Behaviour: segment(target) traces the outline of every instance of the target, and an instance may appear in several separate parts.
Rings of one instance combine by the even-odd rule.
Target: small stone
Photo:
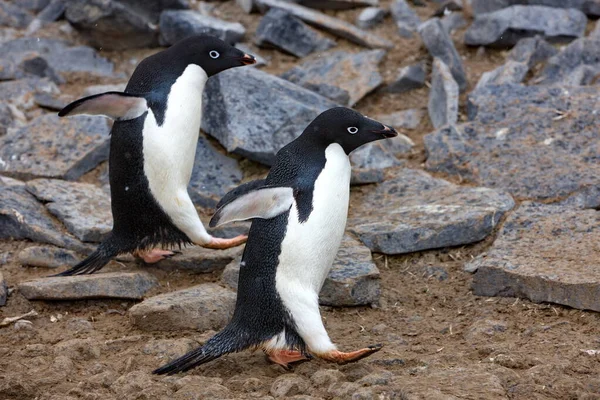
[[[420,124],[422,120],[425,115],[425,111],[421,109],[409,109],[405,110],[399,111],[388,114],[380,114],[375,117],[375,120],[379,121],[384,124],[393,127],[397,129],[399,128],[412,130],[417,128]],[[414,146],[414,142],[410,141],[411,147]]]
[[[19,331],[35,331],[35,327],[34,327],[32,322],[27,320],[20,320],[15,322],[14,326],[14,330]]]
[[[36,93],[34,96],[34,100],[36,104],[40,107],[45,108],[52,111],[59,111],[63,108],[68,104],[73,101],[73,98],[67,95],[60,95],[45,93]]]
[[[530,69],[527,63],[509,60],[504,64],[491,71],[483,73],[476,86],[475,90],[481,89],[482,87],[490,85],[518,84],[523,82],[527,73]]]
[[[484,319],[479,319],[470,326],[465,334],[465,338],[470,342],[488,342],[492,336],[505,332],[507,329],[507,324],[503,321]]]
[[[7,302],[8,292],[8,288],[5,280],[1,271],[0,272],[0,306],[5,306]]]
[[[340,382],[332,384],[328,389],[327,393],[337,398],[347,398],[358,390],[360,386],[354,382]]]
[[[67,227],[68,231],[82,241],[89,242],[101,242],[112,229],[112,217],[109,194],[98,187],[91,184],[49,179],[37,179],[27,182],[27,190],[39,200],[44,202],[48,210],[54,215]]]
[[[143,391],[152,386],[154,383],[149,372],[147,372],[136,370],[123,375],[113,382],[110,388],[118,397],[120,399],[124,399],[132,397],[142,397],[140,395]],[[158,398],[156,397],[145,397],[148,398]]]
[[[57,343],[54,347],[55,356],[65,356],[74,361],[85,361],[99,358],[101,354],[100,348],[95,343],[92,339],[70,339]]]
[[[256,30],[255,43],[260,46],[273,46],[297,57],[301,58],[317,51],[323,51],[335,46],[335,42],[325,37],[305,24],[299,19],[284,11],[276,8],[271,8],[261,20]]]
[[[216,18],[200,14],[199,12],[188,10],[167,10],[162,13],[160,17],[160,36],[161,42],[165,45],[171,45],[181,40],[191,36],[202,34],[208,34],[216,37],[230,44],[234,44],[242,40],[246,32],[244,26],[237,22],[229,22]]]
[[[427,265],[420,269],[421,272],[423,277],[427,278],[431,278],[433,277],[438,279],[438,281],[444,281],[448,279],[449,275],[447,269],[443,267],[439,266],[431,266]]]
[[[394,45],[389,41],[371,33],[360,29],[355,26],[344,21],[310,9],[303,6],[291,3],[281,0],[256,0],[257,7],[262,10],[267,10],[273,7],[281,9],[291,14],[309,24],[327,31],[335,35],[346,39],[350,41],[369,48],[390,48]]]
[[[210,383],[201,385],[193,384],[180,389],[170,397],[174,400],[193,400],[216,399],[225,399],[232,398],[232,395],[228,388],[219,384]]]
[[[462,13],[453,12],[449,14],[442,17],[440,21],[442,26],[446,32],[450,35],[455,31],[464,27],[468,24],[465,18]]]
[[[439,58],[434,58],[431,86],[429,94],[428,109],[430,118],[433,125],[436,129],[448,124],[453,124],[457,122],[458,118],[459,87],[454,79],[448,66]]]
[[[294,374],[284,374],[276,378],[272,385],[270,390],[270,394],[277,398],[284,398],[300,394],[306,393],[309,387],[308,381],[304,378],[298,375]]]
[[[600,51],[600,40],[586,38],[582,38],[574,41],[557,54],[549,58],[544,68],[533,80],[537,83],[541,83],[545,85],[560,85],[569,86],[588,85],[592,83],[600,73],[600,60],[598,60],[598,55]]]
[[[430,54],[435,58],[438,58],[448,66],[454,79],[458,85],[460,91],[464,91],[467,86],[467,80],[462,61],[449,35],[442,25],[438,18],[432,18],[419,26],[418,30],[421,37]]]
[[[237,291],[238,285],[239,276],[241,259],[241,255],[236,258],[227,265],[223,271],[221,277],[221,282],[232,289]]]
[[[540,5],[559,8],[574,8],[582,11],[588,15],[594,17],[600,16],[600,3],[595,0],[524,0],[470,0],[472,11],[475,15],[478,14],[487,13],[506,8],[510,6],[519,4],[526,5]]]
[[[400,134],[392,139],[386,139],[370,143],[352,152],[350,159],[353,166],[353,182],[357,183],[358,179],[354,175],[354,171],[379,171],[391,167],[402,165],[401,157],[409,154],[414,144],[409,138],[404,135]]]
[[[541,6],[526,6],[517,5],[488,13],[476,15],[474,21],[465,34],[464,40],[466,45],[475,46],[483,45],[493,47],[503,47],[515,45],[521,38],[540,35],[551,41],[569,41],[584,35],[587,19],[581,11],[574,9],[563,9]]]
[[[154,355],[158,359],[165,363],[169,362],[197,348],[199,344],[193,340],[185,338],[181,338],[179,339],[151,339],[146,343],[142,349],[142,354]]]
[[[390,7],[391,14],[396,23],[400,36],[407,38],[412,37],[417,28],[421,24],[421,20],[414,10],[409,6],[405,0],[395,0]]]
[[[126,87],[126,83],[119,83],[117,84],[107,84],[95,85],[87,86],[83,92],[82,91],[81,97],[85,97],[94,95],[111,91],[124,92]]]
[[[75,252],[65,249],[49,246],[31,246],[20,251],[18,255],[18,261],[23,265],[35,267],[56,268],[66,266],[70,268],[82,260]]]
[[[544,61],[558,53],[557,49],[551,45],[540,36],[536,36],[534,37],[526,38],[519,40],[515,46],[511,50],[508,55],[509,60],[526,63],[530,69],[539,63]]]
[[[388,385],[393,377],[393,373],[386,371],[378,372],[370,374],[364,377],[357,381],[358,384],[362,386]]]
[[[323,96],[350,107],[383,83],[383,79],[379,73],[378,67],[385,54],[384,50],[372,50],[354,54],[343,51],[337,51],[321,54],[318,58],[301,63],[283,74],[282,77],[294,83],[316,92]]]
[[[442,17],[446,15],[452,14],[454,12],[463,11],[462,0],[447,0],[442,2],[441,6],[433,12],[432,16],[438,17]]]
[[[85,319],[81,318],[73,318],[68,321],[66,325],[67,329],[68,329],[77,333],[78,332],[90,332],[94,330],[92,323]]]
[[[32,19],[31,15],[18,6],[6,1],[2,0],[0,3],[0,26],[12,27],[22,29],[28,26]]]
[[[9,107],[13,106],[17,106],[19,110],[30,110],[35,106],[34,95],[40,93],[58,94],[59,91],[56,85],[47,78],[26,78],[10,81],[0,82],[0,102],[6,103]],[[0,146],[0,153],[2,149]],[[13,110],[17,110],[15,107]]]
[[[157,280],[149,274],[141,272],[116,272],[91,275],[83,275],[63,277],[51,277],[41,278],[21,283],[18,286],[20,293],[29,300],[78,300],[104,298],[141,299],[148,290],[158,285]]]
[[[369,29],[373,28],[379,24],[385,18],[388,13],[389,12],[385,9],[377,7],[368,7],[361,12],[357,18],[356,23],[360,28],[365,29]]]
[[[207,273],[222,269],[243,252],[243,247],[241,246],[223,250],[216,251],[213,249],[204,248],[199,246],[182,248],[181,253],[160,261],[160,269],[170,270],[185,270],[194,273]]]
[[[233,313],[236,295],[231,291],[212,283],[208,283],[181,290],[152,297],[134,306],[130,310],[131,321],[137,328],[146,331],[177,331],[183,329],[194,329],[200,331],[211,329],[220,329],[228,322]]]
[[[345,10],[359,7],[372,6],[377,6],[380,0],[299,0],[295,1],[304,6],[312,8],[328,10]]]
[[[397,78],[387,86],[387,91],[395,93],[401,93],[420,88],[425,86],[425,78],[426,72],[422,63],[418,63],[398,69]]]
[[[315,372],[311,377],[311,382],[314,387],[328,387],[333,384],[341,381],[345,380],[345,376],[341,371],[333,369],[322,369]]]
[[[352,400],[374,400],[377,398],[376,395],[373,390],[369,388],[364,387],[356,390],[352,395]]]
[[[425,172],[409,169],[400,169],[395,178],[380,184],[351,209],[348,224],[350,231],[357,235],[372,251],[387,254],[400,254],[477,242],[488,236],[504,214],[514,206],[514,202],[510,196],[504,193],[484,188],[461,187],[440,179],[433,178]]]

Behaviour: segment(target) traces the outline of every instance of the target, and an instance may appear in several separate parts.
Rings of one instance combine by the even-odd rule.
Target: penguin
[[[184,39],[167,49],[142,60],[133,73],[124,92],[108,92],[83,98],[68,105],[59,112],[60,117],[82,114],[107,116],[115,120],[111,131],[109,171],[113,228],[106,238],[90,256],[72,268],[56,276],[90,274],[100,270],[114,257],[120,254],[131,252],[149,264],[174,255],[172,251],[153,249],[157,246],[170,247],[193,244],[216,249],[224,249],[245,243],[246,236],[242,235],[229,239],[216,238],[207,233],[187,192],[187,187],[191,176],[201,123],[203,90],[209,77],[231,68],[254,64],[255,58],[212,36],[200,35]]]
[[[173,374],[186,371],[226,354],[247,349],[262,349],[270,360],[287,368],[292,363],[316,357],[340,364],[356,361],[377,352],[382,346],[374,345],[350,352],[340,352],[329,338],[321,319],[318,296],[339,248],[345,229],[348,211],[351,169],[348,155],[358,147],[370,142],[396,136],[396,131],[351,109],[339,107],[325,111],[312,121],[299,137],[284,147],[277,153],[275,162],[265,180],[253,181],[240,186],[224,196],[210,222],[210,226],[217,226],[228,222],[253,219],[240,266],[236,306],[230,323],[202,346],[155,370],[154,374]]]

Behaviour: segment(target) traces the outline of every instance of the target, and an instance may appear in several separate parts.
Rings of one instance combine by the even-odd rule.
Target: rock
[[[124,92],[126,88],[127,83],[121,83],[117,84],[106,84],[87,86],[83,92],[82,91],[81,97],[85,97],[94,95],[111,91]]]
[[[336,106],[336,104],[310,91],[279,78],[253,68],[243,68],[224,71],[208,81],[204,93],[202,130],[216,138],[227,150],[264,164],[271,164],[277,151],[301,134],[302,130],[321,112]]]
[[[582,11],[590,16],[596,17],[600,16],[600,3],[596,0],[492,0],[471,0],[472,13],[477,14],[487,13],[514,5],[520,4],[525,5],[540,5],[561,8],[574,8]]]
[[[383,79],[379,73],[378,66],[385,55],[385,50],[372,50],[354,54],[343,51],[335,51],[323,54],[317,58],[301,63],[283,74],[282,77],[294,83],[316,92],[323,96],[350,107],[383,83]]]
[[[536,83],[574,86],[591,84],[600,73],[600,60],[597,58],[600,53],[600,40],[586,38],[582,38],[574,41],[563,49],[563,50],[549,59],[544,68],[534,79]]]
[[[8,288],[5,280],[1,271],[0,272],[0,306],[5,306],[7,302],[8,292]]]
[[[508,397],[507,392],[503,385],[503,380],[497,375],[487,371],[481,366],[467,367],[449,367],[425,373],[416,373],[417,376],[402,386],[402,393],[406,399],[451,400],[468,398],[492,400],[504,400]],[[529,392],[523,396],[530,399],[532,391],[528,391]],[[515,385],[518,387],[522,385]]]
[[[428,109],[430,118],[433,125],[436,129],[448,124],[453,124],[457,122],[458,118],[459,87],[454,79],[448,66],[439,58],[434,59],[430,92],[429,93]]]
[[[58,94],[59,93],[58,89],[54,83],[47,79],[31,78],[26,78],[12,81],[0,82],[0,101],[10,106],[15,106],[14,110],[29,110],[35,106],[34,96],[38,93]]]
[[[27,75],[31,75],[36,76],[43,78],[49,78],[53,82],[57,84],[65,83],[64,79],[51,67],[45,59],[36,55],[32,55],[24,58],[18,67]]]
[[[477,46],[503,47],[515,45],[521,38],[540,35],[551,41],[568,41],[583,36],[587,22],[587,18],[581,11],[574,9],[563,9],[541,6],[524,6],[516,5],[493,12],[476,15],[475,20],[466,32],[464,39],[466,45]]]
[[[85,361],[99,358],[101,354],[101,350],[92,339],[70,339],[58,343],[54,346],[55,356],[65,356],[70,359],[76,361]]]
[[[23,265],[35,267],[56,268],[66,266],[70,268],[82,260],[75,252],[60,248],[49,246],[31,246],[20,251],[18,255],[18,261]]]
[[[157,23],[162,12],[166,10],[174,10],[189,9],[189,0],[117,0],[122,3],[138,14],[154,23]]]
[[[261,20],[256,30],[255,43],[260,46],[273,46],[285,52],[300,58],[317,51],[323,51],[335,46],[335,42],[325,37],[315,30],[309,27],[299,19],[284,11],[276,8],[271,8]]]
[[[152,297],[130,308],[130,317],[133,325],[144,331],[177,331],[183,329],[194,329],[201,332],[210,329],[217,330],[225,326],[233,314],[236,296],[234,292],[211,283],[207,283],[181,290]]]
[[[98,187],[91,184],[49,179],[37,179],[27,182],[27,190],[46,205],[47,209],[65,225],[69,232],[82,241],[89,242],[101,242],[112,229],[112,217],[109,194]]]
[[[256,0],[256,3],[260,9],[267,10],[273,7],[281,9],[309,24],[325,30],[335,35],[369,48],[390,48],[394,45],[389,41],[371,33],[360,29],[355,26],[344,21],[324,14],[296,4],[288,3],[282,0]]]
[[[25,180],[40,177],[68,179],[74,180],[89,171],[108,158],[109,146],[109,127],[105,118],[101,117],[79,116],[61,119],[55,115],[47,114],[34,119],[27,125],[12,131],[0,138],[0,173]]]
[[[361,241],[373,251],[388,254],[401,254],[429,249],[453,246],[477,242],[489,235],[505,213],[515,205],[510,195],[490,189],[482,188],[461,187],[443,180],[434,178],[424,172],[410,169],[397,170],[396,178],[386,181],[370,192],[351,210],[348,224],[350,231],[357,235]]]
[[[174,400],[193,400],[216,399],[227,399],[232,398],[232,394],[228,388],[222,385],[213,383],[199,385],[195,384],[187,385],[180,389],[170,397]]]
[[[78,300],[104,298],[115,298],[141,300],[145,293],[152,288],[158,285],[158,281],[151,275],[141,272],[115,272],[90,275],[83,275],[63,277],[51,277],[41,278],[21,283],[18,286],[20,293],[29,300]]]
[[[360,184],[371,183],[369,180],[365,181],[365,173],[369,177],[373,176],[378,177],[377,171],[382,171],[387,168],[402,165],[402,161],[398,158],[409,154],[414,144],[409,138],[399,133],[397,137],[369,143],[352,152],[350,159],[353,166],[352,184]],[[374,181],[379,183],[379,180]]]
[[[179,339],[150,339],[142,348],[142,353],[155,356],[163,362],[169,362],[198,347],[199,343],[193,340],[186,338],[181,338]]]
[[[67,323],[66,325],[67,329],[68,329],[75,332],[75,333],[82,332],[90,332],[94,330],[93,326],[92,325],[88,320],[81,318],[71,318]]]
[[[59,19],[63,16],[66,9],[66,0],[51,0],[46,7],[42,10],[38,14],[36,18],[41,21],[46,22],[51,22],[55,21]]]
[[[423,87],[425,84],[426,71],[422,63],[415,64],[400,68],[398,69],[397,78],[387,86],[387,91],[395,93],[402,93]]]
[[[52,95],[48,93],[36,93],[34,96],[34,100],[37,105],[42,108],[45,108],[52,111],[59,111],[63,108],[73,100],[75,100],[68,95]]]
[[[600,40],[600,22],[597,21],[594,27],[594,28],[590,33],[588,37],[591,39]]]
[[[209,249],[197,246],[182,248],[181,253],[169,258],[161,261],[159,265],[161,269],[186,270],[195,273],[207,273],[222,269],[226,266],[243,251],[243,247],[240,246],[228,249],[215,251],[214,249]]]
[[[508,55],[509,60],[526,63],[530,69],[531,68],[541,62],[545,61],[556,54],[558,50],[547,42],[540,36],[536,36],[519,40],[515,46],[511,50]]]
[[[14,119],[13,114],[9,106],[3,103],[0,103],[0,136],[4,135],[12,124]]]
[[[467,26],[467,22],[465,18],[462,13],[453,12],[441,18],[440,22],[445,31],[450,35],[456,30],[460,29]]]
[[[276,378],[272,385],[270,390],[270,394],[277,398],[285,398],[296,395],[306,393],[309,387],[309,384],[307,380],[299,375],[295,374],[284,374]]]
[[[379,271],[373,262],[370,250],[355,239],[345,235],[331,270],[326,279],[319,296],[319,304],[333,306],[354,306],[375,304],[379,303],[380,289],[380,278]]]
[[[397,129],[399,128],[412,130],[417,128],[420,124],[425,114],[425,111],[421,109],[406,109],[408,110],[399,111],[388,114],[380,114],[375,117],[376,120],[393,127]]]
[[[363,10],[358,16],[356,21],[356,25],[362,29],[369,29],[373,28],[379,24],[387,16],[388,12],[387,10],[382,8],[376,7],[368,7]]]
[[[600,138],[596,128],[599,102],[595,88],[502,85],[485,87],[469,95],[467,114],[472,122],[440,129],[424,138],[427,157],[426,167],[431,170],[457,175],[476,184],[506,190],[520,198],[547,199],[566,197],[584,189],[598,187],[599,165],[595,161],[600,155],[596,144]]]
[[[307,7],[319,9],[332,10],[343,10],[355,8],[359,7],[372,6],[377,6],[380,0],[293,0],[297,3]]]
[[[19,7],[26,10],[36,13],[40,11],[49,4],[49,0],[20,0],[19,3]]]
[[[391,14],[396,23],[400,36],[407,38],[412,37],[417,28],[421,23],[419,16],[412,9],[405,0],[394,0],[390,7]]]
[[[419,26],[418,30],[421,37],[430,54],[435,58],[438,58],[446,64],[450,69],[455,80],[461,92],[467,88],[467,80],[462,61],[451,39],[438,18],[432,18]]]
[[[237,291],[238,285],[239,276],[241,259],[241,255],[237,257],[228,264],[223,271],[220,279],[222,283],[234,290]]]
[[[2,0],[0,3],[0,26],[4,26],[21,29],[25,28],[28,26],[32,19],[31,15],[21,8],[9,2]]]
[[[237,22],[229,22],[216,18],[200,14],[199,12],[188,10],[169,10],[163,12],[160,17],[160,39],[162,44],[167,45],[171,45],[181,40],[194,35],[203,34],[208,34],[216,37],[230,44],[234,44],[242,40],[245,34],[245,30],[244,26]]]
[[[14,330],[17,331],[35,331],[35,327],[34,327],[32,322],[28,320],[20,320],[15,322],[14,326]]]
[[[504,64],[491,71],[483,73],[475,88],[477,90],[485,86],[493,85],[514,84],[522,83],[526,75],[529,70],[529,66],[523,62],[509,60]]]
[[[446,15],[452,14],[454,12],[463,11],[462,0],[446,0],[448,1],[443,1],[441,5],[433,12],[432,16],[438,17],[442,17]]]
[[[73,237],[62,233],[61,225],[55,221],[42,204],[38,203],[34,197],[21,186],[0,185],[0,239],[29,239],[36,242],[47,243],[61,247],[65,247],[73,250],[85,252],[90,250]]]
[[[332,384],[345,380],[345,376],[341,371],[334,369],[322,369],[315,372],[311,377],[311,382],[314,387],[328,387]]]
[[[196,151],[194,165],[191,178],[188,189],[191,198],[195,205],[207,208],[214,208],[220,199],[229,191],[238,185],[243,177],[243,173],[236,160],[223,154],[216,149],[204,135],[200,135]]]
[[[596,210],[581,210],[558,205],[549,205],[525,202],[513,213],[509,216],[491,249],[465,266],[468,271],[476,271],[473,282],[473,290],[476,295],[493,296],[523,297],[535,302],[552,302],[580,309],[600,311],[600,299],[596,294],[600,289],[600,270],[594,249],[600,238],[600,217]]]

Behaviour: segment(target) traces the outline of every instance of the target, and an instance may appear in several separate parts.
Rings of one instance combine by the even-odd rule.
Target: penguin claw
[[[308,354],[303,354],[302,352],[293,350],[276,350],[275,351],[265,352],[268,360],[281,366],[286,370],[290,370],[294,366],[291,364],[296,364],[309,361],[313,358]]]
[[[164,259],[170,258],[181,252],[176,252],[172,251],[157,249],[153,249],[148,251],[138,251],[134,253],[134,257],[135,256],[143,260],[145,263],[150,264],[156,263]]]
[[[201,245],[202,247],[214,249],[226,249],[238,246],[246,242],[248,237],[245,235],[240,235],[229,239],[213,237],[210,242]]]

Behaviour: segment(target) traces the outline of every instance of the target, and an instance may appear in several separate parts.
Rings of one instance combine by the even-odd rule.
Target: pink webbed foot
[[[135,257],[142,259],[146,263],[151,264],[156,263],[164,259],[169,258],[175,255],[176,253],[172,251],[165,250],[159,249],[153,249],[148,251],[137,251],[133,253]]]
[[[247,235],[239,235],[239,236],[232,238],[227,239],[223,238],[219,238],[213,237],[210,242],[209,242],[200,246],[207,248],[216,249],[227,249],[233,247],[239,246],[247,241]]]
[[[317,354],[318,357],[327,361],[334,362],[338,364],[344,364],[357,361],[364,358],[369,356],[380,350],[383,346],[381,344],[377,344],[356,351],[350,352],[341,352],[337,350],[332,351],[325,353]]]
[[[298,351],[290,350],[273,350],[271,351],[266,351],[269,360],[284,367],[284,368],[288,369],[290,364],[311,359]]]

